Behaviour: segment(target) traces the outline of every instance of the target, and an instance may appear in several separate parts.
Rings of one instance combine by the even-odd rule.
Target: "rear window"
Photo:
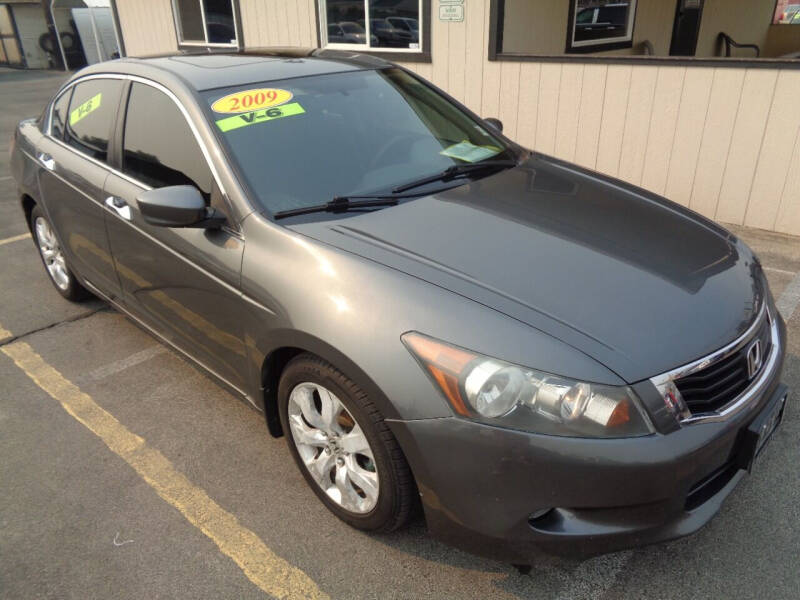
[[[122,85],[122,81],[114,79],[93,79],[77,84],[74,88],[65,122],[65,142],[80,151],[100,161],[106,161],[110,135],[117,112]]]

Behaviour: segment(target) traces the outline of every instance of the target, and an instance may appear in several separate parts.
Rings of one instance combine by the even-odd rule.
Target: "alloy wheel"
[[[70,277],[64,256],[57,239],[48,221],[42,217],[37,217],[34,223],[34,227],[37,245],[49,275],[58,288],[66,291],[70,283]]]
[[[372,450],[362,429],[348,410],[331,391],[316,383],[304,382],[295,386],[290,394],[288,404],[288,419],[294,443],[305,466],[314,480],[331,499],[345,510],[360,514],[368,513],[376,506],[379,494],[379,477]]]

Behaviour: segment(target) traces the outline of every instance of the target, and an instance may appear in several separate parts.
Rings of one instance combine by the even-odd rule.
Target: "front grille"
[[[771,349],[771,340],[769,319],[764,318],[762,323],[750,339],[732,354],[700,370],[675,380],[676,385],[692,414],[702,414],[719,410],[734,400],[747,389],[752,380],[748,375],[747,352],[755,338],[761,339],[762,355],[763,359],[759,373],[766,363]]]

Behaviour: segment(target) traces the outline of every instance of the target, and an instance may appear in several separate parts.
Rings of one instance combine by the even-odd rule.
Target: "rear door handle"
[[[49,154],[45,153],[39,153],[38,157],[42,165],[47,169],[51,171],[55,170],[55,161]]]
[[[125,220],[130,221],[132,220],[131,208],[126,201],[121,198],[114,196],[108,196],[105,201],[105,205],[111,209],[120,217]]]

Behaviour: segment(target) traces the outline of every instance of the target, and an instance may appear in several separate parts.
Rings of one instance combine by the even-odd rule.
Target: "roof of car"
[[[238,51],[190,53],[182,52],[137,58],[125,58],[115,61],[98,64],[83,70],[81,74],[123,71],[142,75],[142,67],[165,71],[177,76],[198,91],[297,77],[381,68],[391,65],[388,61],[372,56],[352,52],[299,48],[256,48]]]

